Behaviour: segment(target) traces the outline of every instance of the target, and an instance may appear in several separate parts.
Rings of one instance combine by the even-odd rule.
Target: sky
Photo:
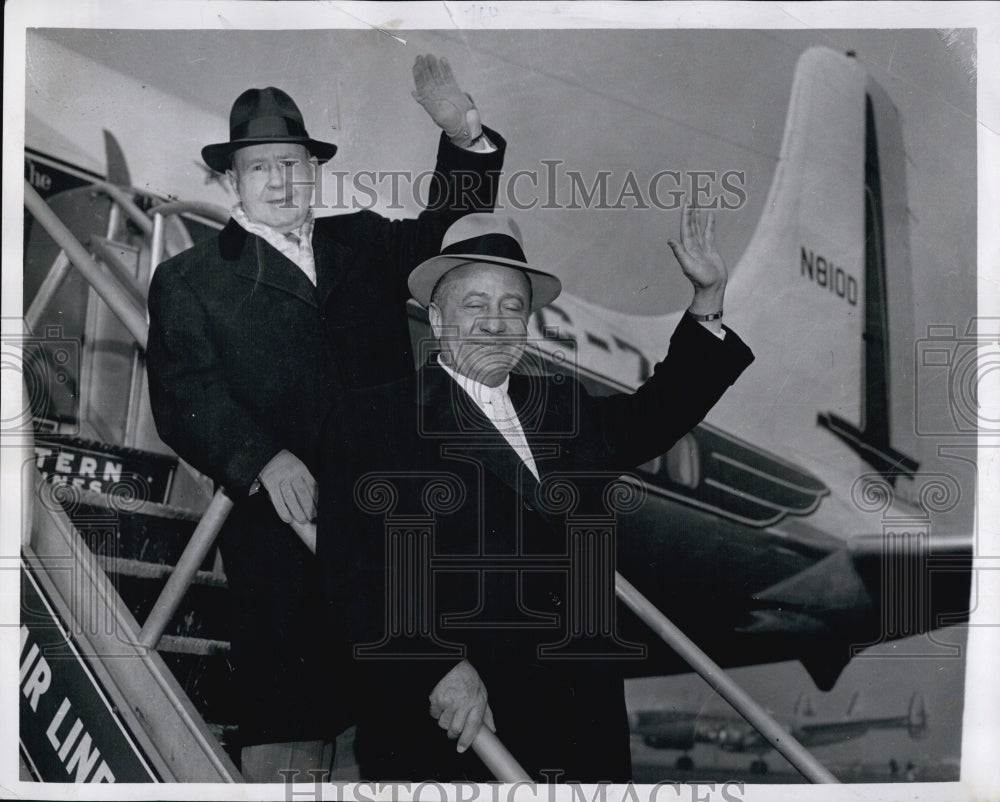
[[[462,86],[475,97],[485,122],[508,138],[507,175],[526,169],[545,174],[544,162],[560,161],[560,170],[580,170],[588,187],[599,170],[609,170],[609,200],[616,200],[630,170],[644,189],[658,170],[734,170],[743,174],[746,204],[718,219],[721,250],[734,266],[756,227],[777,159],[795,63],[802,51],[815,44],[857,53],[858,60],[887,91],[906,122],[917,310],[926,319],[966,316],[975,293],[975,83],[968,74],[968,35],[949,45],[937,30],[866,31],[399,31],[407,44],[375,31],[50,31],[41,37],[88,56],[139,83],[138,97],[161,90],[192,104],[199,114],[171,124],[176,136],[166,152],[148,146],[163,124],[157,114],[136,115],[131,86],[120,82],[107,97],[95,77],[60,69],[57,55],[42,50],[27,75],[41,121],[75,119],[77,136],[97,139],[96,119],[122,140],[131,169],[155,190],[231,203],[232,196],[205,182],[198,155],[201,145],[227,137],[226,116],[232,98],[248,85],[277,85],[297,98],[313,136],[328,137],[341,148],[328,171],[428,169],[437,131],[409,95],[413,54],[431,52],[448,57]],[[519,216],[534,255],[561,278],[568,291],[620,311],[655,315],[681,307],[686,302],[664,243],[679,225],[677,210],[537,209]],[[399,211],[380,206],[397,217],[418,207],[406,193]],[[28,136],[36,133],[29,115]]]

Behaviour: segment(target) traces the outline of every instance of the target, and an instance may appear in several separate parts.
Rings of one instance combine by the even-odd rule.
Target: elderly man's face
[[[233,169],[227,171],[249,219],[284,232],[297,228],[306,218],[311,202],[316,173],[316,166],[305,146],[291,143],[276,143],[247,146],[238,150],[233,154]]]
[[[518,269],[484,263],[473,263],[453,269],[444,277],[429,307],[429,316],[433,333],[438,338],[445,363],[459,373],[491,387],[499,385],[519,361],[525,349],[527,326],[530,313],[531,289],[526,275]]]

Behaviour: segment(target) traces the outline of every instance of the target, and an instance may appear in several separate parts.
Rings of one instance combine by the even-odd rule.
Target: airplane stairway
[[[186,508],[150,502],[133,505],[118,503],[101,493],[86,490],[62,503],[70,520],[136,621],[146,621],[201,516]],[[228,663],[229,602],[224,571],[216,550],[201,565],[157,646],[160,656],[205,720],[210,730],[235,759],[235,727],[236,711],[232,709],[227,684],[232,673]]]
[[[180,461],[157,436],[149,408],[142,349],[145,343],[145,292],[153,265],[192,244],[189,228],[205,234],[228,216],[223,210],[201,204],[164,203],[131,190],[97,182],[44,200],[25,184],[25,295],[22,375],[31,418],[23,476],[30,507],[22,536],[22,657],[21,738],[23,779],[54,781],[239,781],[234,708],[227,688],[233,671],[228,661],[229,603],[224,570],[216,549],[209,548],[158,638],[152,635],[156,650],[145,648],[150,636],[143,628],[212,496],[211,482]],[[73,652],[124,735],[119,744],[100,737],[115,728],[100,724],[103,711],[79,714],[80,727],[69,728],[75,711],[90,709],[69,692],[51,715],[43,706],[60,702],[59,676],[69,662],[43,658]],[[135,769],[135,758],[119,759],[129,744],[146,771]],[[36,651],[58,629],[69,637]]]

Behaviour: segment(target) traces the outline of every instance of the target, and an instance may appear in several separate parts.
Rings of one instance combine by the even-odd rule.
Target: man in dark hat
[[[445,229],[464,213],[493,208],[505,142],[496,132],[483,128],[471,97],[460,91],[446,61],[421,56],[414,65],[415,97],[443,130],[427,208],[414,220],[390,221],[370,211],[314,219],[310,204],[319,165],[333,157],[337,146],[310,138],[298,107],[286,93],[273,87],[246,90],[232,106],[229,141],[204,147],[203,156],[210,168],[228,175],[240,200],[222,232],[157,267],[149,292],[150,331],[147,358],[151,403],[160,436],[179,456],[223,487],[235,503],[219,539],[233,607],[231,659],[245,779],[282,782],[278,770],[324,768],[324,743],[353,722],[352,689],[343,682],[327,650],[315,560],[288,525],[314,519],[320,426],[344,389],[379,384],[413,372],[406,308],[406,277],[414,265],[436,253]]]
[[[750,349],[720,321],[728,271],[714,244],[713,218],[689,207],[683,213],[680,241],[669,242],[695,293],[652,377],[634,393],[592,398],[567,370],[515,372],[525,362],[529,315],[557,297],[561,282],[527,263],[517,225],[498,214],[465,216],[447,231],[440,254],[416,267],[408,279],[412,296],[426,308],[438,350],[411,381],[350,394],[333,413],[327,431],[316,550],[332,610],[351,604],[352,615],[336,619],[336,642],[349,644],[362,686],[356,749],[365,779],[492,780],[469,746],[484,723],[494,731],[535,781],[631,781],[629,742],[620,658],[637,659],[636,647],[618,640],[606,625],[614,610],[614,558],[607,541],[582,539],[584,547],[567,535],[568,509],[601,529],[618,475],[660,455],[699,422],[753,359]]]

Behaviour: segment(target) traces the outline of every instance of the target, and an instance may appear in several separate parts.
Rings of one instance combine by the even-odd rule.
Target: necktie
[[[297,232],[291,231],[284,234],[285,241],[291,246],[291,253],[285,253],[292,261],[296,263],[314,286],[317,284],[317,279],[311,247],[307,249],[303,247],[303,241],[301,236]]]
[[[488,402],[493,410],[492,420],[500,432],[538,481],[540,479],[534,459],[520,423],[507,392],[501,386],[492,388]]]

